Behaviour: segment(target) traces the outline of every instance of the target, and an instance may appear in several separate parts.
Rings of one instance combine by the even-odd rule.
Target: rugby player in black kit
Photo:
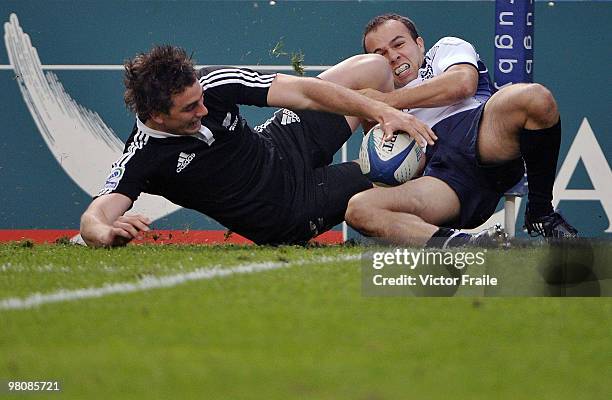
[[[116,246],[125,244],[150,227],[151,221],[144,215],[125,215],[141,192],[163,196],[174,203],[206,214],[233,231],[259,244],[303,243],[343,221],[348,201],[354,194],[372,187],[371,182],[361,174],[359,166],[353,162],[331,165],[332,157],[358,126],[361,118],[376,121],[389,133],[399,130],[407,132],[421,144],[432,144],[436,137],[430,128],[413,116],[399,111],[383,103],[371,100],[350,89],[373,88],[383,91],[393,90],[391,72],[382,56],[364,56],[355,68],[359,70],[349,84],[350,90],[325,80],[334,76],[333,68],[316,78],[297,77],[280,74],[266,74],[243,68],[209,67],[196,71],[191,60],[182,49],[171,46],[159,46],[125,63],[125,103],[136,115],[136,122],[122,155],[113,165],[104,186],[81,217],[81,235],[89,246]],[[246,105],[281,107],[267,122],[253,129],[240,115],[239,106]]]

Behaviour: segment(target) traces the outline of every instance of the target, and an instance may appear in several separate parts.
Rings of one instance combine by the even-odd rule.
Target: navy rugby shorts
[[[295,212],[291,228],[282,232],[282,238],[272,241],[282,243],[303,243],[335,226],[343,221],[349,199],[356,193],[372,188],[370,180],[362,174],[359,165],[353,161],[331,165],[334,155],[350,137],[352,133],[345,117],[330,113],[311,111],[293,111],[282,109],[276,112],[274,117],[263,131],[272,141],[282,157],[287,157],[291,170],[286,173],[287,178],[293,180],[294,194],[294,203],[292,208]]]
[[[480,163],[477,153],[477,144],[478,130],[484,108],[484,104],[476,108],[458,113],[436,124],[432,129],[439,138],[434,147],[428,147],[426,152],[427,162],[423,175],[435,177],[447,183],[456,193],[460,201],[461,208],[459,217],[444,226],[455,228],[474,228],[482,224],[494,213],[500,199],[506,191],[513,187],[524,176],[524,165],[522,157],[502,164],[484,165]]]

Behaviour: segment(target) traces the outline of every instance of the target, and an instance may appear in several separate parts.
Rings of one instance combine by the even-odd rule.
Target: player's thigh
[[[354,162],[346,162],[319,168],[314,170],[314,186],[313,191],[317,200],[313,203],[315,207],[314,212],[311,213],[311,219],[315,224],[320,232],[328,229],[344,221],[348,204],[351,198],[356,194],[370,189],[374,186],[369,179],[362,173],[358,164]],[[309,205],[304,205],[305,209],[308,209]]]
[[[397,212],[409,213],[418,216],[428,223],[439,225],[457,218],[460,212],[460,204],[458,196],[448,184],[435,177],[425,176],[407,182],[401,185],[390,188],[376,188],[360,193],[356,196],[363,206]]]
[[[516,84],[503,88],[492,96],[486,103],[480,123],[477,143],[480,160],[485,163],[498,163],[513,160],[520,156],[520,148],[519,135],[524,126],[528,116],[526,106],[529,94],[527,84]]]

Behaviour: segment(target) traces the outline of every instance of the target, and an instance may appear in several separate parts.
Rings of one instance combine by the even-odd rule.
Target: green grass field
[[[308,399],[607,399],[612,391],[612,302],[609,297],[571,298],[519,297],[370,297],[362,295],[362,267],[359,256],[365,249],[357,246],[300,248],[163,246],[133,246],[111,250],[96,250],[66,245],[31,245],[23,244],[0,244],[0,380],[60,380],[63,392],[39,394],[32,398],[89,398]],[[508,251],[488,251],[488,263],[537,268],[542,249],[519,249]],[[47,302],[51,293],[76,296],[70,301]],[[38,293],[43,304],[27,307],[23,301]],[[0,388],[0,398],[23,398],[24,394],[8,394]]]

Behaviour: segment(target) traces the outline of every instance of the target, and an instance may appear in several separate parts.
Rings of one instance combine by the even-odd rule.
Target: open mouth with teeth
[[[406,63],[404,64],[403,64],[394,70],[395,75],[398,76],[402,74],[404,72],[410,69],[410,65]]]

